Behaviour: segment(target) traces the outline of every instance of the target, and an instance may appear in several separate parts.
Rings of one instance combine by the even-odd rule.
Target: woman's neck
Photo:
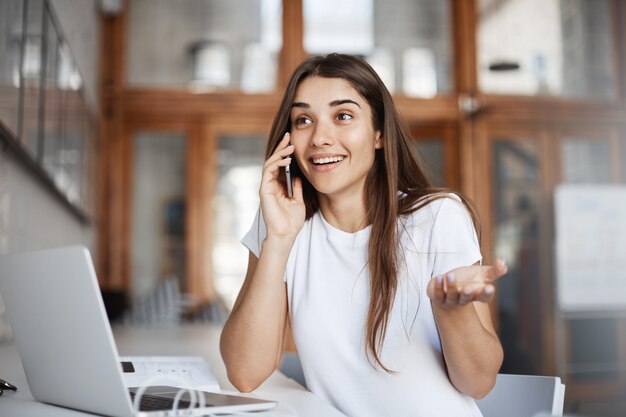
[[[368,226],[367,215],[364,200],[362,194],[351,198],[335,198],[321,194],[318,196],[321,212],[325,220],[334,227],[338,229],[349,233],[353,233],[363,229]]]

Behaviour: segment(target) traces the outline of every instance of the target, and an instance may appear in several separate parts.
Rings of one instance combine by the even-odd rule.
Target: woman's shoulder
[[[461,235],[463,231],[468,231],[468,236],[474,233],[476,227],[471,207],[462,196],[456,193],[447,191],[428,194],[422,197],[413,204],[413,210],[402,216],[400,220],[402,230],[414,241],[421,239],[430,243],[433,239],[443,241],[449,238]]]
[[[422,216],[426,215],[434,217],[443,209],[448,210],[457,211],[460,209],[464,209],[464,203],[462,197],[456,193],[451,191],[438,191],[421,196],[412,198],[405,194],[399,198],[407,198],[411,199],[405,205],[407,214],[410,216]]]

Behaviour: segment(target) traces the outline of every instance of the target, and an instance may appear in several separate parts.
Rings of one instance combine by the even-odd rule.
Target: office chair
[[[289,378],[293,379],[305,388],[307,388],[306,383],[301,364],[298,354],[295,352],[283,352],[280,364],[279,369],[283,374]]]
[[[532,417],[537,415],[562,416],[565,390],[565,386],[558,377],[520,375],[498,374],[495,386],[487,396],[476,402],[484,417]]]

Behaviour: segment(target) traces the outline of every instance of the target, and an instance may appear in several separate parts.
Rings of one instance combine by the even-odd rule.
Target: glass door
[[[213,214],[211,218],[213,223],[212,244],[213,275],[216,291],[228,310],[232,309],[246,274],[248,259],[248,250],[239,242],[249,229],[259,206],[259,189],[265,151],[265,137],[261,134],[242,134],[233,132],[219,135],[217,149],[217,182],[212,201]]]
[[[479,177],[489,182],[490,204],[480,211],[486,221],[483,228],[485,238],[483,244],[489,253],[487,260],[502,256],[507,262],[510,271],[498,284],[497,304],[499,333],[505,352],[503,366],[500,372],[518,374],[542,374],[544,364],[542,353],[544,348],[541,323],[545,323],[546,307],[546,294],[542,286],[547,280],[541,275],[550,259],[549,254],[541,250],[542,235],[548,228],[540,213],[547,211],[543,195],[546,162],[543,158],[541,134],[536,131],[501,131],[491,130],[485,140],[486,160],[490,162],[482,167],[483,172]]]
[[[594,312],[582,309],[573,314],[562,312],[558,303],[559,291],[555,229],[559,214],[555,209],[555,191],[563,184],[592,184],[595,188],[624,182],[624,149],[623,109],[624,97],[619,54],[623,52],[623,3],[611,0],[516,0],[506,1],[476,0],[475,41],[475,83],[468,93],[476,106],[466,113],[464,124],[472,130],[474,174],[473,187],[484,223],[484,252],[489,259],[502,255],[509,263],[510,273],[499,282],[496,318],[505,353],[502,372],[561,376],[567,386],[565,411],[585,415],[622,415],[625,411],[626,348],[624,344],[624,318],[614,311]],[[583,247],[593,242],[580,242]]]
[[[563,184],[592,184],[596,187],[609,184],[624,184],[623,172],[626,161],[621,157],[626,141],[620,137],[618,128],[572,124],[567,128],[558,128],[537,122],[534,127],[512,123],[497,123],[485,119],[476,121],[478,158],[488,162],[477,166],[477,177],[487,182],[479,199],[479,211],[483,220],[483,250],[488,260],[503,256],[509,267],[509,273],[498,282],[498,293],[496,302],[498,330],[505,352],[501,373],[547,375],[560,375],[568,388],[568,410],[593,415],[604,405],[596,401],[600,396],[614,400],[625,393],[626,349],[623,330],[625,321],[616,310],[591,312],[584,308],[574,311],[562,311],[558,304],[559,293],[555,227],[559,213],[555,211],[555,191]],[[599,230],[590,239],[577,244],[582,248],[593,245]],[[609,228],[619,234],[619,226],[607,224]],[[616,243],[624,236],[613,236]]]
[[[153,323],[178,322],[182,316],[187,288],[186,202],[187,188],[187,155],[188,141],[184,132],[171,132],[140,130],[133,134],[131,146],[131,163],[130,194],[132,203],[130,217],[130,286],[131,308],[125,320],[135,323]]]
[[[459,159],[458,135],[457,130],[454,124],[436,124],[429,126],[413,126],[411,129],[412,142],[423,168],[426,172],[433,186],[438,187],[448,187],[453,189],[457,189],[459,185],[459,171],[458,167]]]
[[[626,226],[619,222],[589,218],[589,222],[574,223],[570,229],[571,235],[561,234],[554,237],[558,245],[558,239],[568,240],[568,257],[577,259],[576,278],[579,286],[586,285],[587,291],[580,305],[570,301],[566,308],[557,308],[556,347],[565,353],[556,357],[556,364],[558,373],[565,376],[569,394],[580,401],[578,412],[593,415],[597,412],[591,405],[599,398],[624,398],[626,388],[626,320],[621,312],[611,305],[615,305],[612,295],[623,293],[623,288],[618,284],[626,278],[625,265]],[[600,190],[607,190],[606,186],[616,186],[616,193],[623,192],[626,182],[623,175],[626,165],[623,150],[626,146],[626,140],[621,138],[617,128],[596,127],[560,128],[556,136],[556,153],[559,157],[556,173],[558,185],[577,187],[571,189],[581,199],[613,210],[600,198],[592,196]],[[565,298],[568,287],[574,284],[573,277],[566,277],[556,268],[557,288],[562,287],[565,294],[557,294],[557,300]],[[592,309],[588,307],[594,303],[598,306]],[[593,212],[594,208],[588,208],[585,212]],[[585,197],[587,193],[591,193],[591,199]],[[566,214],[555,211],[556,216]]]

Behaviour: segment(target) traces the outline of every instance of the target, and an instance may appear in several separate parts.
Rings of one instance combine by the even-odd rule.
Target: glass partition
[[[264,157],[265,139],[263,135],[225,135],[220,138],[217,159],[217,187],[213,199],[213,251],[214,281],[216,290],[230,310],[233,306],[246,274],[248,259],[248,251],[240,242],[252,224],[255,214],[259,207],[258,193]]]
[[[492,142],[493,162],[493,172],[494,220],[494,255],[504,258],[507,262],[509,269],[506,279],[498,281],[499,332],[504,350],[504,361],[501,372],[521,374],[540,374],[542,361],[542,329],[541,325],[542,309],[538,297],[541,292],[540,262],[545,255],[540,250],[540,214],[542,209],[541,196],[540,147],[538,141],[531,138],[499,138]]]
[[[375,48],[374,19],[374,0],[351,0],[339,2],[326,0],[316,1],[305,1],[303,3],[304,25],[304,49],[311,54],[324,54],[335,52],[367,56],[371,54]]]
[[[561,142],[561,175],[562,181],[570,183],[612,183],[611,166],[611,144],[609,139],[564,138]]]
[[[446,186],[445,178],[446,168],[444,153],[443,139],[434,138],[430,139],[422,139],[411,142],[421,157],[421,161],[424,165],[423,168],[427,175],[433,186]]]
[[[593,184],[592,188],[575,190],[576,200],[569,198],[556,214],[570,219],[562,223],[561,234],[557,227],[556,246],[567,246],[567,256],[557,249],[558,267],[563,268],[560,272],[576,270],[576,276],[565,278],[559,275],[559,283],[566,289],[561,291],[570,299],[565,282],[587,290],[581,293],[589,300],[594,300],[601,306],[596,309],[580,305],[558,311],[559,324],[564,328],[557,340],[564,348],[566,354],[557,356],[557,369],[563,374],[574,399],[583,398],[572,410],[585,415],[623,415],[626,390],[626,339],[623,313],[611,305],[611,294],[620,294],[621,288],[618,283],[623,281],[624,269],[619,266],[624,265],[625,229],[620,218],[611,213],[624,213],[619,201],[611,200],[613,191],[601,193],[602,201],[596,194],[591,198],[585,194],[593,190],[607,190],[601,184],[610,184],[616,195],[622,195],[626,177],[620,175],[626,165],[625,141],[618,141],[614,131],[590,135],[571,134],[560,138],[558,150],[560,161],[559,184]],[[601,386],[607,393],[605,402],[584,400],[584,393]],[[576,259],[576,266],[571,265],[572,259]]]
[[[453,90],[453,80],[451,6],[448,0],[437,1],[425,0],[394,2],[391,8],[390,3],[382,0],[354,0],[338,2],[331,0],[304,0],[304,47],[309,54],[325,54],[333,52],[355,54],[365,57],[376,70],[390,91],[414,97],[430,98],[438,94],[444,94]]]
[[[184,288],[186,274],[185,223],[186,169],[185,163],[187,143],[185,135],[181,133],[139,132],[133,138],[133,152],[134,157],[132,179],[132,255],[131,268],[132,295],[135,300],[150,298],[158,286],[165,281],[176,284],[177,292]]]
[[[88,213],[95,213],[97,198],[97,194],[100,187],[93,184],[98,184],[97,182],[100,166],[98,159],[99,148],[98,133],[98,125],[96,117],[89,112],[85,112],[85,133],[83,149],[82,166],[82,176],[81,181],[82,189],[80,206]]]
[[[42,90],[40,89],[44,56],[43,44],[44,0],[31,0],[24,4],[28,5],[23,55],[22,73],[23,81],[23,111],[21,133],[21,140],[28,152],[39,161],[41,136],[40,125],[40,116],[43,109]]]
[[[228,0],[200,0],[196,1],[168,0],[134,0],[129,3],[127,78],[129,85],[156,87],[188,87],[198,91],[211,91],[227,89],[241,90],[248,93],[259,93],[272,91],[276,85],[278,55],[282,45],[281,0],[242,0],[235,2]]]
[[[477,41],[478,45],[477,68],[480,89],[485,93],[527,95],[550,95],[571,98],[581,97],[600,98],[613,98],[616,90],[614,47],[613,2],[609,0],[479,0]]]
[[[6,141],[17,150],[17,157],[25,162],[49,186],[85,221],[86,217],[82,209],[86,208],[85,183],[87,174],[83,167],[87,152],[95,152],[95,148],[84,145],[86,135],[97,137],[97,132],[86,132],[87,128],[95,128],[95,124],[86,122],[89,112],[86,107],[82,76],[53,12],[53,6],[49,0],[30,0],[26,2],[15,0],[3,0],[0,4],[0,109],[1,139]],[[90,182],[96,177],[89,177]]]
[[[84,156],[83,150],[85,118],[84,98],[82,90],[69,89],[64,91],[64,104],[63,135],[62,140],[58,149],[58,157],[60,164],[57,170],[52,174],[55,181],[59,187],[71,202],[77,204],[80,202],[82,191],[82,160]]]
[[[556,348],[555,367],[572,392],[579,391],[583,383],[604,384],[619,377],[620,356],[619,349],[623,349],[616,323],[610,312],[594,315],[583,309],[574,313],[561,310],[557,307],[558,289],[555,251],[554,210],[552,196],[554,190],[545,177],[553,174],[557,183],[583,183],[602,184],[615,183],[623,163],[619,156],[619,141],[612,139],[613,134],[600,135],[553,137],[558,143],[554,159],[545,153],[544,143],[533,137],[516,137],[498,136],[490,141],[492,156],[493,215],[491,220],[494,256],[500,256],[507,260],[509,271],[506,277],[498,282],[499,333],[505,352],[501,373],[540,374],[547,372],[546,349]],[[581,222],[580,228],[592,227],[594,238],[601,235],[606,226],[611,233],[620,232],[618,223],[599,227]],[[581,249],[588,254],[597,242],[581,241]],[[603,340],[602,346],[587,341],[598,335],[594,341]],[[551,321],[556,318],[555,331]],[[545,329],[554,332],[550,337]]]
[[[54,24],[50,16],[46,16],[46,70],[44,80],[44,104],[43,135],[42,162],[45,169],[52,174],[59,168],[60,162],[57,150],[60,148],[63,135],[63,92],[59,84],[59,69],[61,61],[70,59],[67,48],[63,44],[59,38]]]
[[[0,123],[13,134],[16,136],[19,134],[19,110],[20,68],[22,37],[23,11],[24,3],[22,0],[4,0],[0,2],[0,58],[0,104]]]

